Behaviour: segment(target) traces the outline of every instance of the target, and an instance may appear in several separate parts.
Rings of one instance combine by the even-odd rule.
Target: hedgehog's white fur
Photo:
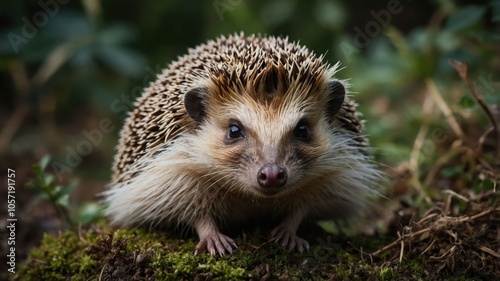
[[[235,207],[238,202],[221,200],[225,194],[219,194],[209,188],[216,187],[217,181],[221,178],[226,178],[226,182],[231,182],[231,170],[213,171],[213,163],[209,156],[205,155],[206,147],[198,146],[199,140],[197,136],[187,135],[178,138],[175,144],[169,145],[155,156],[142,158],[138,165],[139,169],[129,171],[138,175],[125,182],[116,184],[113,188],[105,192],[107,205],[106,214],[114,225],[136,225],[148,222],[175,225],[185,222],[193,222],[200,212],[217,210],[216,215],[224,222],[224,215],[233,220],[242,219],[248,216],[247,210],[242,210],[241,215]],[[305,194],[275,198],[276,202],[284,202],[298,207],[303,206],[309,210],[312,216],[318,218],[341,219],[349,217],[349,213],[361,211],[367,206],[366,196],[374,192],[372,187],[379,178],[379,173],[367,157],[355,151],[353,147],[348,145],[349,136],[338,135],[331,138],[340,141],[332,145],[335,149],[330,151],[317,164],[315,173],[320,174],[320,169],[325,167],[329,170],[335,170],[343,172],[329,181],[321,181],[317,183],[325,186],[324,193],[314,194],[314,197],[309,197]],[[330,206],[326,198],[345,199],[350,206]],[[260,200],[249,194],[239,200],[246,201]],[[200,178],[210,179],[211,184],[207,187],[200,182]],[[208,171],[213,174],[196,176],[199,171]],[[285,207],[285,205],[275,204],[274,208]],[[182,191],[190,189],[189,197]],[[331,209],[331,214],[324,213],[326,209]],[[335,186],[340,189],[331,189],[330,186]],[[309,176],[315,176],[312,172]]]
[[[212,254],[230,251],[234,241],[220,233],[219,226],[245,221],[250,218],[283,220],[272,234],[287,247],[303,250],[308,247],[307,242],[294,234],[304,218],[343,220],[359,213],[369,205],[367,197],[375,193],[373,187],[380,175],[369,155],[370,151],[362,134],[362,126],[353,101],[347,98],[338,113],[331,120],[321,108],[327,97],[326,83],[332,80],[338,66],[329,67],[305,48],[281,38],[247,37],[236,35],[199,46],[162,73],[138,101],[136,110],[132,112],[122,132],[118,154],[115,160],[115,175],[111,188],[104,193],[107,206],[106,213],[112,224],[120,225],[158,224],[193,227],[197,230],[201,241],[196,250],[207,248]],[[235,149],[220,144],[220,137],[224,135],[219,122],[228,116],[237,116],[246,124],[263,124],[249,129],[257,129],[260,146],[274,149],[285,140],[289,130],[306,114],[313,114],[316,147],[306,148],[301,152],[315,154],[305,170],[293,156],[268,156],[288,163],[289,174],[286,189],[273,196],[262,195],[252,177],[257,165],[262,165],[261,160],[245,160],[243,167],[228,164]],[[182,96],[190,88],[205,86],[210,102],[205,123],[199,124],[190,119],[182,105]],[[274,97],[261,93],[267,82],[267,75],[280,78],[272,85],[279,89],[290,89],[289,94]],[[249,147],[247,157],[267,159],[256,147]],[[273,106],[273,99],[277,99],[282,103]],[[238,153],[247,153],[240,149]]]

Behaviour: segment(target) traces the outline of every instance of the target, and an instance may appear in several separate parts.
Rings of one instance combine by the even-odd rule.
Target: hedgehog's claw
[[[273,230],[270,235],[272,241],[273,239],[276,243],[280,243],[282,246],[291,250],[298,250],[301,254],[305,250],[309,251],[309,245],[307,241],[299,237],[293,232],[288,229],[284,226],[280,225]]]
[[[213,233],[215,234],[210,234],[200,239],[200,241],[195,248],[194,255],[196,255],[200,252],[206,249],[210,254],[210,255],[214,256],[218,254],[219,256],[223,256],[227,253],[232,255],[233,250],[232,246],[237,248],[235,241],[229,237],[224,235],[220,233]]]

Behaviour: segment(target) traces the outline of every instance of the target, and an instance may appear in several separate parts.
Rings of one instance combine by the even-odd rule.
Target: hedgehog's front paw
[[[229,237],[217,232],[217,233],[208,234],[204,237],[200,237],[200,241],[195,248],[194,255],[196,255],[203,250],[207,249],[210,254],[214,257],[217,253],[221,256],[225,255],[226,252],[231,254],[234,249],[238,248],[234,240]]]
[[[272,231],[270,235],[272,240],[278,243],[282,244],[282,246],[291,250],[295,249],[301,253],[305,250],[309,251],[309,245],[307,241],[301,238],[296,235],[295,231],[291,231],[286,225],[279,225]]]

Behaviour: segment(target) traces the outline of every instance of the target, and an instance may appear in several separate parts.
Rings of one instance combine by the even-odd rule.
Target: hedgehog
[[[137,226],[144,225],[188,228],[196,231],[200,240],[194,250],[195,255],[205,250],[212,255],[230,254],[238,246],[232,238],[222,233],[223,228],[228,229],[248,221],[275,222],[276,226],[270,233],[271,238],[285,247],[300,252],[310,249],[308,242],[297,235],[298,228],[303,221],[328,220],[344,222],[363,213],[371,203],[379,173],[371,155],[371,151],[356,104],[350,97],[347,82],[334,78],[340,64],[331,65],[323,62],[324,56],[320,56],[286,37],[234,34],[199,45],[169,65],[135,102],[135,108],[129,115],[121,132],[113,167],[114,174],[109,188],[104,192],[106,207],[105,213],[113,226]]]

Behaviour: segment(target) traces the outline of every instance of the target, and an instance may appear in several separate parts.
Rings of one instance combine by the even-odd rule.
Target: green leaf
[[[447,30],[454,31],[458,31],[466,28],[476,23],[482,19],[486,11],[486,7],[482,6],[473,5],[469,5],[461,9],[455,14],[450,16],[447,21],[445,27]]]
[[[43,180],[44,185],[46,186],[50,186],[55,178],[54,175],[50,174],[45,174]]]
[[[73,181],[73,182],[70,183],[65,187],[61,190],[60,194],[66,195],[64,194],[70,194],[74,189],[77,185],[77,183]]]
[[[48,194],[46,193],[39,193],[36,197],[36,201],[50,200],[48,199],[50,199]]]
[[[456,33],[448,31],[441,31],[435,38],[435,42],[437,47],[444,52],[449,52],[454,50],[460,47],[462,43],[460,39],[458,37]]]
[[[130,49],[124,47],[114,46],[107,46],[99,49],[96,53],[97,57],[110,67],[116,71],[124,75],[134,77],[138,77],[144,73],[144,68],[146,65],[146,59],[140,54]]]
[[[431,47],[432,43],[432,34],[425,29],[424,28],[416,27],[407,37],[408,44],[409,44],[411,48],[412,48],[420,53],[425,53]]]
[[[43,170],[40,164],[35,164],[33,165],[32,166],[32,170],[36,177],[41,180],[42,178],[43,180]]]
[[[125,43],[130,42],[134,40],[137,34],[135,30],[132,26],[124,24],[115,24],[99,32],[98,37],[98,43],[105,45],[114,45],[116,46]]]
[[[486,180],[481,181],[481,185],[480,185],[482,190],[484,191],[495,190],[496,186],[494,182],[488,179],[484,179]]]
[[[80,40],[91,34],[95,28],[93,24],[89,20],[84,13],[78,11],[70,10],[63,9],[53,18],[48,22],[47,26],[44,27],[42,31],[46,37],[63,39],[63,40],[79,38]]]
[[[43,156],[39,163],[41,169],[43,170],[47,167],[51,160],[51,156],[50,155],[46,155],[44,156]]]
[[[336,27],[340,28],[345,21],[347,16],[345,10],[339,1],[323,1],[316,2],[315,14],[315,18],[319,24],[326,28],[332,28]]]
[[[463,167],[460,165],[456,165],[458,166],[454,166],[443,168],[440,173],[443,177],[448,179],[458,175],[462,173],[463,171]]]
[[[57,199],[56,203],[61,206],[68,207],[69,207],[69,194],[65,194],[63,195]]]
[[[478,39],[479,40],[486,43],[493,42],[500,42],[500,34],[493,32],[492,32],[485,30],[478,30],[474,32],[473,37]]]
[[[59,197],[60,192],[61,194],[62,187],[58,185],[58,186],[53,187],[48,189],[48,193],[52,196]]]
[[[476,103],[474,99],[468,95],[464,96],[460,99],[459,104],[462,108],[467,109],[471,109],[475,107],[476,105]]]
[[[100,204],[95,202],[89,202],[79,208],[77,218],[78,222],[83,224],[94,223],[98,221],[104,217],[103,214],[104,207]]]

